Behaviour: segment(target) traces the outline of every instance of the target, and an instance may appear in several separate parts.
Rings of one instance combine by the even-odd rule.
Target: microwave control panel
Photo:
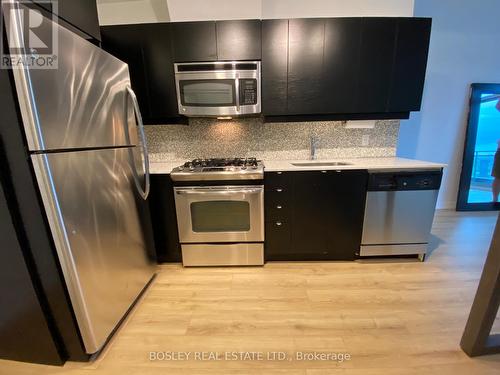
[[[240,103],[240,105],[257,105],[257,79],[239,79]]]

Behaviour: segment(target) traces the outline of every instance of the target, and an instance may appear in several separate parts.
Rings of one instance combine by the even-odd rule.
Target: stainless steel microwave
[[[174,63],[177,96],[179,112],[182,115],[196,117],[229,117],[261,113],[261,61],[233,61],[226,62]]]

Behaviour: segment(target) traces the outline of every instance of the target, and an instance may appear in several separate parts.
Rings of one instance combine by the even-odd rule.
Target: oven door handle
[[[258,187],[256,188],[232,189],[175,189],[176,194],[181,195],[199,195],[216,194],[220,194],[224,195],[238,193],[250,194],[263,193],[263,187]]]

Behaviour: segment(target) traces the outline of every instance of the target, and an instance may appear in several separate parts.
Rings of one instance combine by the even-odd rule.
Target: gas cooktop
[[[226,180],[254,180],[263,179],[264,168],[262,162],[254,158],[211,158],[209,159],[195,159],[173,169],[171,173],[171,177],[173,181],[189,181]]]

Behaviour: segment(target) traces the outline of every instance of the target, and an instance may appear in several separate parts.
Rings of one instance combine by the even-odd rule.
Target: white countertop
[[[153,174],[170,174],[173,168],[177,167],[184,164],[187,160],[176,160],[176,161],[154,162],[150,161],[149,166],[150,164],[150,173]]]
[[[270,160],[264,161],[265,171],[290,171],[313,170],[348,170],[357,169],[380,170],[404,170],[427,169],[438,169],[446,167],[446,164],[435,163],[431,162],[409,159],[393,157],[376,157],[372,158],[348,158],[325,160]],[[291,163],[297,163],[298,162],[304,163],[325,162],[344,162],[349,165],[331,166],[295,166]]]
[[[266,171],[297,171],[320,170],[348,170],[357,169],[380,170],[399,170],[438,169],[446,167],[446,164],[437,163],[396,157],[378,157],[376,158],[348,158],[323,160],[323,159],[313,161],[307,160],[262,160]],[[173,168],[184,164],[185,160],[176,160],[178,161],[150,162],[150,174],[169,174]],[[334,166],[308,166],[302,167],[291,165],[297,162],[346,162],[350,165]]]

